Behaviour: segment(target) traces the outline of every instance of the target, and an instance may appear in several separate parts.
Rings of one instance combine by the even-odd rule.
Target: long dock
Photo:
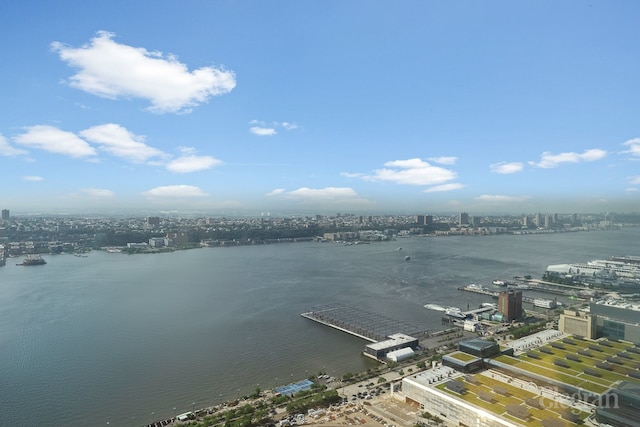
[[[371,342],[377,342],[386,339],[387,336],[397,333],[401,333],[418,338],[423,337],[429,334],[429,330],[425,329],[421,326],[397,320],[390,319],[375,313],[368,312],[354,307],[347,306],[340,304],[333,304],[314,308],[307,312],[301,314],[302,317],[350,334]]]

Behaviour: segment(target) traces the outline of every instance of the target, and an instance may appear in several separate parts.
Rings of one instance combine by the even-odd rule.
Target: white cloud
[[[631,185],[640,185],[640,175],[636,176],[633,176],[628,178]]]
[[[14,156],[25,155],[29,153],[24,150],[16,148],[10,145],[5,137],[0,133],[0,155],[9,157]]]
[[[405,185],[427,185],[427,186],[445,183],[456,178],[456,173],[448,169],[432,165],[418,158],[411,159],[392,161],[384,163],[385,168],[374,171],[373,175],[364,175],[362,178],[368,181],[387,181]]]
[[[607,153],[606,151],[599,149],[589,149],[581,153],[569,152],[554,154],[547,152],[542,153],[540,162],[528,162],[533,166],[541,168],[554,168],[563,163],[568,163],[589,162],[599,160],[605,157]]]
[[[360,173],[353,173],[345,172],[341,172],[340,175],[345,177],[348,178],[361,178],[365,175],[364,174]]]
[[[275,189],[268,193],[266,195],[269,197],[277,196],[283,194],[287,190],[280,188],[276,189]]]
[[[527,200],[531,197],[525,196],[518,196],[494,195],[482,195],[475,198],[476,201],[491,202],[522,202]]]
[[[176,173],[188,173],[206,170],[223,163],[222,161],[211,156],[199,156],[195,154],[195,150],[192,148],[182,148],[183,155],[169,162],[166,166],[167,170]]]
[[[276,134],[277,133],[275,128],[270,128],[257,126],[253,126],[248,130],[252,133],[259,136],[271,136]]]
[[[295,123],[285,121],[281,122],[274,122],[268,123],[262,120],[258,120],[254,119],[249,122],[250,125],[254,125],[248,130],[252,133],[259,136],[272,136],[277,134],[277,128],[282,128],[288,131],[294,130],[298,128],[298,125]]]
[[[626,187],[625,192],[636,192],[640,191],[640,189],[633,187],[629,187],[631,188],[627,188]]]
[[[44,180],[45,179],[39,176],[23,176],[23,180],[25,181],[34,182],[39,182]]]
[[[101,150],[134,163],[142,163],[153,157],[166,157],[165,153],[145,144],[145,138],[134,134],[118,124],[109,123],[95,126],[80,132],[80,135],[89,141],[97,144]]]
[[[267,194],[269,196],[275,196],[283,198],[297,200],[305,202],[352,202],[361,203],[366,201],[359,196],[352,188],[346,187],[329,187],[316,189],[305,187],[301,187],[301,188],[288,192],[283,189],[276,189]]]
[[[640,138],[634,138],[623,143],[623,145],[628,146],[629,146],[629,150],[625,151],[622,152],[626,154],[631,154],[632,156],[640,158]]]
[[[110,190],[95,188],[86,188],[79,191],[82,193],[93,198],[110,198],[115,196],[114,192]]]
[[[434,157],[427,159],[435,163],[449,165],[453,165],[457,162],[457,157],[450,156],[446,157]]]
[[[59,54],[60,59],[79,71],[70,78],[70,86],[98,96],[113,99],[133,97],[147,99],[151,104],[149,110],[156,113],[179,112],[189,112],[191,108],[207,101],[210,97],[230,92],[236,85],[235,74],[220,67],[203,67],[190,71],[186,65],[179,62],[173,54],[165,56],[160,52],[151,52],[143,48],[129,46],[112,41],[115,34],[101,30],[90,42],[79,48],[73,48],[58,42],[52,42],[52,49]]]
[[[151,198],[194,198],[207,196],[207,194],[201,189],[199,187],[187,185],[172,185],[170,186],[159,186],[142,193],[144,195]]]
[[[460,189],[464,187],[464,185],[460,183],[450,183],[448,184],[444,184],[428,188],[428,189],[424,190],[425,193],[438,192],[444,192],[456,190]]]
[[[17,143],[22,145],[40,149],[54,153],[66,155],[75,158],[91,157],[96,155],[95,149],[82,139],[77,136],[73,133],[61,130],[55,127],[46,125],[38,125],[26,128],[27,132],[14,138]]]
[[[490,164],[490,168],[492,172],[500,174],[510,174],[519,172],[523,170],[523,164],[519,162],[498,162],[500,163]]]

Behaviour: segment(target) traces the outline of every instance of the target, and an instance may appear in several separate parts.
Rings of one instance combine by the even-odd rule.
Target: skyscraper
[[[7,209],[3,209],[1,215],[2,220],[8,221],[10,218],[10,211]]]

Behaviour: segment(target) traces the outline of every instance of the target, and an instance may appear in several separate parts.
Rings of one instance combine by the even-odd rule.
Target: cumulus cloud
[[[118,124],[109,123],[95,126],[80,132],[80,135],[90,142],[97,144],[100,149],[113,155],[134,163],[142,163],[154,157],[166,157],[165,153],[145,144],[145,138],[134,134]]]
[[[277,132],[275,128],[270,128],[257,126],[253,126],[248,130],[252,133],[259,136],[272,136],[276,134]]]
[[[86,44],[79,48],[74,48],[59,42],[53,42],[51,48],[59,55],[60,59],[79,71],[70,78],[70,86],[101,97],[115,99],[132,97],[146,99],[151,103],[149,110],[156,113],[189,112],[191,108],[208,101],[210,97],[230,92],[236,85],[235,74],[220,67],[202,67],[191,71],[173,55],[164,55],[158,51],[150,52],[144,48],[115,43],[113,33],[101,31]]]
[[[14,156],[25,155],[29,153],[24,150],[16,148],[10,145],[5,137],[0,133],[0,155],[3,156],[10,157]]]
[[[502,174],[510,174],[519,172],[523,170],[523,164],[519,162],[498,162],[500,163],[491,164],[490,166],[491,172]]]
[[[540,162],[528,162],[533,166],[541,168],[554,168],[564,163],[570,163],[589,162],[599,160],[605,157],[607,153],[606,151],[599,149],[590,149],[583,152],[584,153],[569,152],[554,154],[547,152],[542,153]]]
[[[23,176],[23,178],[21,178],[25,181],[34,182],[39,182],[44,180],[44,178],[39,176]]]
[[[110,198],[115,196],[114,192],[110,190],[95,188],[86,188],[79,191],[83,194],[89,196],[93,198]]]
[[[222,161],[211,156],[202,156],[196,155],[195,149],[190,147],[181,147],[182,156],[170,161],[166,166],[167,170],[176,173],[190,173],[210,169],[215,166],[222,164]]]
[[[640,175],[636,176],[633,176],[628,178],[631,185],[640,185]]]
[[[431,187],[423,191],[426,193],[439,192],[443,192],[452,191],[460,189],[464,187],[464,185],[460,183],[449,183]]]
[[[256,120],[254,119],[249,122],[250,125],[254,125],[248,130],[252,133],[259,136],[272,136],[278,134],[277,129],[280,128],[290,131],[298,128],[298,125],[295,123],[285,121],[281,122],[274,122],[268,123],[262,120]]]
[[[47,151],[53,153],[66,155],[75,158],[83,158],[95,156],[97,154],[95,149],[85,141],[71,132],[64,131],[52,126],[44,125],[38,125],[25,128],[26,132],[15,137],[15,140],[18,144]]]
[[[522,202],[527,200],[530,198],[527,196],[517,196],[495,195],[482,195],[475,198],[476,201],[489,202]]]
[[[640,158],[640,138],[636,138],[629,140],[622,144],[629,147],[629,149],[625,151],[622,152],[626,154],[630,154],[634,157],[636,157]]]
[[[449,165],[453,165],[457,162],[457,157],[450,156],[446,157],[434,157],[427,159],[435,163]]]
[[[376,170],[372,175],[363,175],[362,178],[368,181],[387,181],[405,185],[424,185],[429,186],[442,184],[454,179],[457,177],[456,173],[448,169],[433,165],[418,158],[392,161],[384,163],[385,168]]]
[[[159,186],[142,193],[145,196],[152,198],[193,198],[206,197],[207,195],[203,190],[196,186],[184,185],[171,185],[169,186]]]

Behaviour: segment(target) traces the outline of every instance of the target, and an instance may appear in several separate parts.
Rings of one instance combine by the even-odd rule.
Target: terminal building
[[[392,360],[397,359],[396,361],[413,355],[413,350],[417,349],[419,345],[419,341],[418,339],[405,334],[397,333],[388,336],[386,340],[381,341],[366,345],[364,351],[364,355],[365,355],[379,361],[385,360],[389,354]],[[410,354],[404,349],[408,349],[412,350]]]

